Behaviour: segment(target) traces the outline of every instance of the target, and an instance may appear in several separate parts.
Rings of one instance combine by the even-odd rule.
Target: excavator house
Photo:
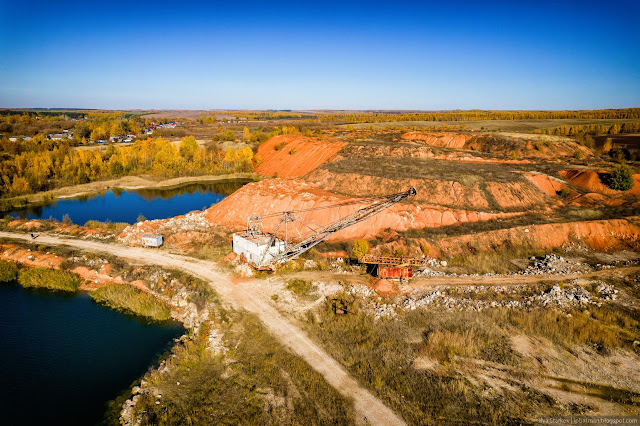
[[[281,212],[260,216],[251,216],[247,218],[247,230],[233,234],[233,251],[254,268],[260,270],[275,270],[283,264],[298,257],[336,232],[366,220],[395,204],[415,195],[416,189],[412,187],[409,190],[399,193],[347,202],[314,208]],[[329,224],[318,224],[305,219],[305,213],[313,211],[363,204],[369,204],[340,219]],[[274,232],[266,232],[263,227],[262,219],[278,219]]]

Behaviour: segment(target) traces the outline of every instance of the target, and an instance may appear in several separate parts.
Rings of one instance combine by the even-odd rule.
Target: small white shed
[[[154,234],[148,233],[142,235],[142,246],[147,247],[160,247],[163,243],[163,236],[159,234]]]

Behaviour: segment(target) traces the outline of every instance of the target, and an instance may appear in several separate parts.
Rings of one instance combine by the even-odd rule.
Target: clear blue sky
[[[58,1],[0,0],[0,107],[172,108],[195,109],[234,108],[317,109],[579,109],[640,107],[640,1],[468,1],[407,2],[273,1],[176,2]]]

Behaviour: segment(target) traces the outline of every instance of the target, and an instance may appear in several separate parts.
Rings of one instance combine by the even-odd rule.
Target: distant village
[[[182,121],[171,121],[167,123],[161,123],[151,122],[148,127],[141,129],[140,134],[132,133],[122,136],[112,136],[108,139],[97,139],[99,140],[88,139],[87,142],[90,143],[104,144],[109,143],[131,143],[140,136],[152,135],[156,129],[175,129],[176,127],[183,126]],[[74,136],[74,131],[70,129],[65,130],[61,133],[46,134],[46,139],[56,141],[67,140],[72,140]],[[25,136],[16,136],[8,138],[10,141],[15,142],[19,140],[30,141],[33,137]],[[78,118],[71,121],[80,121],[84,118]]]

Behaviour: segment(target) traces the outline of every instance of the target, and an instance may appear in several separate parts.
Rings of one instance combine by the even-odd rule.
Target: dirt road
[[[311,367],[323,375],[326,381],[335,388],[344,396],[353,400],[358,422],[364,425],[365,419],[373,425],[400,425],[405,423],[401,418],[361,385],[334,359],[330,355],[314,342],[299,328],[282,315],[266,300],[261,296],[261,292],[252,292],[252,281],[233,285],[228,276],[216,270],[217,266],[214,262],[195,259],[189,257],[171,254],[166,251],[125,246],[113,243],[109,244],[98,242],[49,236],[42,234],[34,241],[27,235],[18,233],[0,232],[0,238],[9,238],[23,240],[33,244],[64,245],[95,253],[101,252],[143,263],[158,265],[182,270],[209,282],[224,300],[237,308],[243,308],[257,315],[276,338],[284,345],[307,362]]]

